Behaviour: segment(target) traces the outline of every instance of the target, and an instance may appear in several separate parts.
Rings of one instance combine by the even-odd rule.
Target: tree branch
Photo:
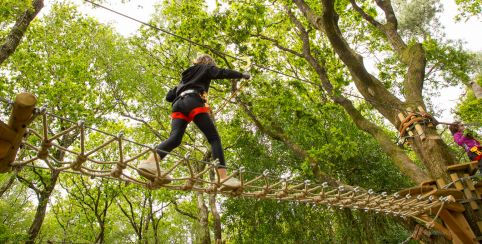
[[[0,48],[0,64],[2,64],[10,55],[14,53],[18,45],[20,44],[21,40],[25,33],[30,23],[36,16],[43,7],[44,5],[43,0],[34,0],[33,4],[32,2],[33,9],[29,9],[24,12],[17,20],[15,24],[9,34],[6,38],[4,44]]]
[[[299,30],[301,40],[303,41],[303,54],[305,58],[314,69],[321,81],[323,87],[328,93],[335,103],[341,105],[354,121],[357,127],[369,133],[378,141],[381,146],[383,151],[393,158],[395,163],[400,169],[404,173],[409,176],[416,182],[422,182],[428,179],[428,176],[417,166],[413,162],[404,152],[391,142],[390,138],[383,132],[383,130],[373,123],[368,120],[354,107],[352,102],[341,95],[337,95],[333,93],[333,88],[325,69],[323,65],[318,62],[311,54],[309,43],[309,36],[302,25],[286,6],[285,9],[292,22],[296,25]]]
[[[281,50],[285,51],[299,57],[303,57],[301,56],[303,55],[293,50],[281,45],[277,40],[263,35],[261,34],[255,34],[251,35],[254,37],[258,37],[260,39],[267,40],[271,42],[278,48]]]
[[[353,8],[366,20],[371,24],[377,28],[381,30],[382,24],[377,21],[371,16],[366,13],[361,7],[359,7],[355,1],[356,0],[350,0],[350,2]]]
[[[311,24],[321,31],[325,33],[335,51],[348,68],[353,78],[355,84],[358,90],[366,99],[373,106],[396,127],[400,122],[397,115],[399,113],[391,109],[394,107],[401,108],[402,102],[387,90],[382,83],[368,72],[364,66],[363,59],[361,55],[352,50],[342,35],[337,23],[339,18],[334,9],[334,4],[333,0],[322,0],[323,6],[323,12],[321,16],[317,16],[304,0],[294,0],[296,4]]]
[[[37,194],[37,198],[41,192],[33,183],[27,180],[19,175],[16,176],[18,180],[26,186],[33,190],[35,190],[33,191]]]
[[[198,221],[199,219],[198,217],[190,213],[180,209],[178,206],[177,202],[174,200],[169,201],[174,205],[175,210],[179,213],[183,215],[191,218]]]

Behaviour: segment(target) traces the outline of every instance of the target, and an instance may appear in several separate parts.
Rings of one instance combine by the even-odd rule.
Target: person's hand
[[[245,72],[243,73],[242,74],[242,78],[245,79],[250,79],[251,77],[249,73]]]

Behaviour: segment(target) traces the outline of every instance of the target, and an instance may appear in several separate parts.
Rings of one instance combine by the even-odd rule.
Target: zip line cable
[[[243,59],[226,53],[213,48],[207,45],[193,41],[193,40],[176,34],[170,31],[164,29],[145,22],[132,17],[112,9],[102,5],[93,2],[88,0],[84,0],[84,1],[101,8],[134,21],[154,29],[175,37],[185,41],[191,44],[199,46],[205,48],[218,55],[223,56],[229,57],[236,60],[249,64],[249,62]],[[265,66],[254,63],[251,63],[251,65],[256,67],[276,73],[282,75],[296,79],[300,79],[298,77],[291,75],[283,73]]]
[[[126,18],[167,34],[185,41],[191,44],[202,47],[211,51],[221,56],[225,56],[249,64],[249,62],[239,57],[231,55],[213,48],[207,45],[194,41],[191,39],[184,37],[162,28],[153,25],[130,16],[110,8],[97,3],[93,2],[89,0],[83,0],[97,7],[104,9],[108,11]],[[293,78],[293,79],[305,82],[310,82],[310,81],[293,75],[287,74],[269,67],[261,65],[255,63],[251,63],[251,65],[256,67],[262,69],[287,77]],[[362,97],[350,93],[344,92],[340,92],[343,94],[348,96],[357,98],[362,99],[368,102],[373,103],[380,104],[402,112],[410,113],[410,111],[393,106],[388,105],[377,101]]]
[[[167,34],[185,41],[191,44],[205,48],[219,55],[231,58],[249,64],[249,62],[243,59],[218,50],[213,48],[208,45],[196,42],[191,39],[184,37],[162,28],[158,27],[135,18],[105,6],[93,2],[89,0],[83,0],[93,5],[111,12],[136,22]],[[414,113],[411,111],[376,101],[365,97],[352,94],[348,92],[340,92],[343,94],[355,98],[361,99],[365,101],[370,103],[382,105],[386,107],[389,107],[400,112],[404,112],[408,114]],[[295,76],[284,73],[266,66],[259,65],[255,63],[251,63],[251,65],[283,76],[288,77],[304,82],[312,83],[305,79]],[[436,121],[439,124],[449,125],[454,123],[440,122]],[[225,104],[215,112],[216,114],[224,108]],[[237,95],[235,91],[235,93],[231,95],[229,99],[233,97],[233,95]],[[421,136],[416,134],[415,136]]]
[[[378,196],[371,190],[367,191],[361,190],[357,187],[351,190],[345,190],[343,185],[339,185],[326,193],[331,197],[325,204],[342,207],[351,207],[354,209],[360,209],[359,205],[364,204],[373,197],[376,205],[382,200],[387,203],[393,203],[394,199],[399,199],[399,196],[387,197],[387,193],[383,193]],[[327,183],[311,185],[308,180],[297,185],[289,186],[282,183],[300,182],[298,181],[288,180],[289,176],[287,177],[279,177],[283,180],[272,185],[273,190],[279,190],[273,187],[282,185],[281,192],[275,192],[275,196],[279,200],[297,200],[304,201],[307,203],[318,203],[324,200],[323,198],[325,193],[324,190],[316,194],[324,194],[320,196],[315,196],[313,193],[325,188]],[[47,115],[58,119],[67,121],[75,125],[69,129],[65,130],[50,138],[52,139],[57,138],[76,129],[88,129],[113,137],[112,139],[100,146],[93,149],[85,155],[83,153],[84,149],[83,143],[81,138],[81,152],[79,156],[82,156],[84,161],[89,159],[89,156],[113,142],[117,140],[121,145],[123,141],[127,141],[136,145],[146,147],[152,150],[152,148],[132,140],[125,139],[121,133],[118,135],[114,135],[95,128],[83,126],[83,123],[73,121],[48,112],[44,109],[36,110],[36,115],[42,114],[44,118],[43,125],[44,125],[45,139],[48,140],[48,131],[49,133]],[[398,217],[404,209],[404,202],[420,201],[412,206],[419,208],[420,203],[424,205],[422,209],[411,211],[407,211],[406,215],[415,217],[422,213],[427,211],[433,207],[442,203],[443,208],[443,202],[448,201],[445,199],[439,199],[439,200],[427,197],[416,198],[417,200],[413,199],[413,197],[408,194],[405,198],[400,198],[401,203],[394,210],[389,207],[393,204],[381,204],[386,207],[387,214],[391,213]],[[20,165],[30,166],[29,164],[41,158],[37,156],[19,164]],[[97,172],[101,172],[93,169],[83,168],[85,169],[80,171],[87,175],[89,174],[85,170],[92,172],[91,176]],[[295,77],[257,65],[255,66],[294,78],[300,80],[299,78]],[[268,176],[266,170],[261,174],[254,172],[261,177],[277,179],[279,178]],[[376,210],[377,213],[384,210],[377,209],[376,206],[367,206],[365,210],[372,209]],[[62,150],[78,155],[77,153],[66,148],[57,147]],[[55,168],[53,169],[64,171],[70,167],[62,167],[60,168]],[[0,102],[4,102],[8,104],[12,104],[8,100],[1,98]],[[51,170],[52,168],[48,159],[44,160]],[[297,192],[294,192],[295,190],[302,187],[304,185],[305,189]],[[118,164],[123,163],[123,157],[121,154],[121,158],[119,162],[113,162]],[[286,198],[285,198],[289,192],[287,191],[292,191],[295,193]],[[210,165],[215,165],[212,163],[199,160],[194,161],[207,163]],[[353,201],[356,203],[346,205],[345,203],[348,199],[351,203]],[[187,157],[180,156],[181,160],[189,160],[189,158]],[[242,171],[240,167],[238,172],[248,172],[250,171],[245,171],[244,166]],[[253,197],[259,197],[254,195],[250,191],[248,196]],[[39,136],[41,134],[32,131],[33,135]],[[126,164],[136,159],[136,157],[125,162]],[[210,48],[204,44],[199,44],[206,48]],[[259,179],[264,179],[256,177],[257,178],[248,182],[250,182]],[[132,179],[128,175],[124,175],[128,179]],[[36,148],[26,143],[27,147],[31,147]],[[91,159],[92,163],[97,163],[97,162]],[[106,162],[103,164],[111,164],[111,162]],[[122,147],[119,148],[120,152],[122,153]],[[306,198],[306,196],[311,197],[313,194],[313,198]],[[58,161],[53,160],[54,162],[63,163]],[[312,188],[308,188],[308,186],[315,186]],[[190,39],[181,38],[187,41]],[[226,56],[233,57],[233,56],[226,54]],[[119,180],[123,178],[115,177]],[[88,2],[95,4],[87,0],[84,1]],[[360,198],[362,201],[357,202]],[[195,190],[193,187],[189,189]],[[235,58],[239,60],[243,59]],[[180,164],[176,164],[176,167]],[[99,177],[105,177],[104,175]],[[194,180],[198,180],[196,177]],[[173,153],[167,152],[169,154]],[[80,162],[81,167],[82,162]],[[122,169],[121,174],[122,176]]]

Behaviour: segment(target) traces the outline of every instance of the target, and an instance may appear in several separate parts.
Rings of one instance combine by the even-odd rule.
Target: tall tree
[[[377,20],[374,15],[377,12],[368,12],[368,8],[362,8],[356,1],[346,2],[337,2],[329,0],[323,1],[316,7],[322,9],[317,11],[312,4],[302,0],[295,0],[296,6],[303,14],[310,26],[314,28],[328,39],[333,49],[346,66],[357,89],[368,102],[396,128],[400,128],[401,122],[398,118],[398,114],[402,111],[414,110],[419,106],[426,109],[423,93],[424,85],[426,81],[427,55],[423,43],[414,38],[410,38],[408,44],[398,32],[398,18],[390,1],[376,1],[377,5],[385,15],[383,20]],[[349,7],[350,11],[356,11],[371,28],[383,38],[391,47],[391,51],[401,64],[406,67],[404,77],[402,93],[404,100],[399,98],[385,86],[383,81],[377,78],[369,72],[363,61],[363,56],[350,45],[350,41],[343,34],[343,16],[350,15],[342,11],[342,7]],[[333,96],[334,101],[343,106],[359,128],[369,133],[378,140],[384,150],[407,176],[419,183],[426,179],[419,173],[424,171],[415,165],[409,157],[394,144],[390,142],[389,137],[383,132],[382,128],[368,120],[346,99],[342,96]],[[444,168],[455,162],[446,145],[440,138],[434,128],[425,127],[424,132],[428,138],[424,141],[419,137],[414,137],[412,147],[420,160],[427,169],[428,175],[433,178],[447,177]],[[323,67],[320,63],[313,59],[312,63],[313,67]],[[309,60],[312,55],[310,51],[305,49],[305,57]],[[330,93],[329,87],[331,83],[325,83],[324,88]],[[320,72],[320,80],[324,74]]]
[[[115,99],[105,92],[108,88],[105,83],[115,81],[119,77],[113,65],[120,67],[124,65],[128,66],[125,61],[130,59],[124,57],[129,54],[125,46],[113,32],[110,28],[100,25],[92,19],[81,16],[72,5],[64,4],[59,4],[52,7],[52,12],[40,21],[32,24],[26,34],[25,40],[2,68],[9,68],[13,75],[1,77],[5,84],[2,88],[2,93],[12,93],[19,90],[30,90],[39,96],[39,103],[47,105],[50,112],[74,120],[85,120],[87,124],[106,123],[98,117],[108,113],[114,106]],[[58,180],[59,171],[53,169],[50,175],[35,171],[21,179],[39,195],[39,203],[36,216],[29,231],[29,241],[33,242],[39,232],[46,213],[47,204]],[[72,133],[60,137],[56,143],[64,147],[69,147],[76,138],[76,134]],[[58,120],[50,125],[50,131],[54,133],[68,128],[69,124],[64,121]],[[52,155],[57,161],[62,161],[65,156],[64,152],[58,151]]]

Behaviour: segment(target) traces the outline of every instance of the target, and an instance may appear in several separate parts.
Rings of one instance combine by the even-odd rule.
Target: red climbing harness
[[[188,116],[187,116],[180,112],[174,112],[171,114],[171,118],[174,119],[182,119],[188,122],[191,122],[196,116],[197,115],[203,113],[210,113],[210,108],[208,107],[197,107],[190,111],[190,112]]]

